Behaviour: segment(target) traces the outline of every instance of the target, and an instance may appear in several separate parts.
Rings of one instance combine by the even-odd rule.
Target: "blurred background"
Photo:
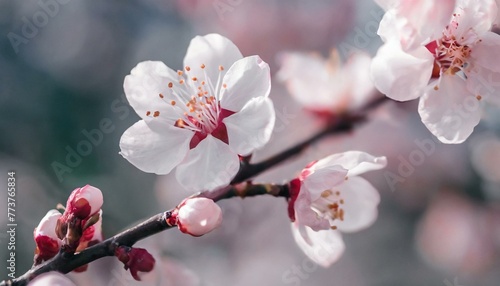
[[[123,92],[123,79],[137,63],[146,60],[161,60],[174,69],[180,69],[190,38],[215,31],[231,39],[245,55],[257,54],[270,64],[273,74],[279,69],[278,54],[283,51],[315,51],[326,56],[335,47],[344,59],[352,50],[365,50],[373,56],[381,42],[376,33],[383,11],[370,0],[187,0],[169,1],[153,0],[88,2],[71,0],[1,0],[0,5],[0,182],[0,269],[1,279],[6,278],[7,237],[6,233],[7,171],[15,171],[17,183],[16,210],[16,276],[31,268],[34,247],[32,231],[48,210],[65,201],[72,190],[87,184],[99,187],[104,193],[104,235],[110,236],[142,219],[174,206],[187,195],[171,176],[158,176],[141,172],[120,156],[118,142],[123,132],[140,118],[128,104]],[[390,103],[375,112],[371,121],[350,134],[327,139],[313,146],[301,156],[261,176],[257,180],[281,182],[292,177],[308,162],[332,153],[356,149],[389,157],[389,169],[366,175],[383,196],[375,226],[358,233],[343,235],[348,248],[342,258],[328,269],[313,266],[293,241],[284,200],[269,197],[223,200],[224,222],[221,228],[201,238],[193,238],[170,231],[143,242],[158,260],[157,273],[151,273],[142,285],[337,285],[341,286],[438,285],[455,286],[500,285],[500,245],[500,117],[495,109],[487,109],[483,120],[469,140],[460,145],[444,145],[437,142],[420,121],[415,102],[401,104]],[[282,83],[274,80],[271,94],[278,115],[275,132],[269,145],[252,158],[258,161],[302,140],[319,128],[314,118],[304,113],[287,92]],[[87,273],[70,275],[77,285],[137,285],[112,258],[92,264]],[[422,141],[433,151],[424,153]]]

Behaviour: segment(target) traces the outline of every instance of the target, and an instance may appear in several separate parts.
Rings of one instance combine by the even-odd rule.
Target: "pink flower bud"
[[[61,240],[57,237],[56,230],[57,221],[61,217],[61,213],[54,209],[48,212],[42,219],[39,224],[34,230],[34,239],[36,244],[35,257],[35,265],[51,258],[57,254],[60,248],[61,244]]]
[[[74,214],[74,216],[81,219],[85,219],[90,216],[98,212],[102,206],[103,202],[103,197],[102,193],[99,189],[89,185],[83,186],[85,187],[75,189],[71,194],[67,201],[65,213],[69,213]]]
[[[195,236],[201,236],[217,228],[222,223],[222,213],[221,209],[213,200],[205,198],[188,198],[180,205],[177,216],[178,221],[177,222],[178,228],[183,232]]]

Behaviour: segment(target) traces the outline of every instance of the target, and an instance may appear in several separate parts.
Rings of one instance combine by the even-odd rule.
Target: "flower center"
[[[435,60],[432,75],[433,78],[438,78],[443,73],[448,73],[453,75],[460,71],[463,71],[468,65],[468,61],[472,51],[470,44],[473,44],[477,37],[474,31],[471,29],[465,32],[462,36],[458,37],[456,35],[459,24],[457,20],[460,16],[460,14],[454,13],[452,22],[445,29],[441,38],[435,41],[428,43],[426,47],[434,56]]]
[[[320,198],[319,198],[312,203],[311,208],[319,215],[329,220],[331,225],[331,229],[338,229],[333,223],[337,220],[344,221],[345,210],[341,207],[345,202],[341,195],[340,191],[325,190],[321,194]]]
[[[226,128],[222,121],[224,118],[236,113],[220,107],[220,96],[222,88],[227,88],[227,84],[222,84],[222,76],[223,66],[219,66],[219,72],[217,80],[215,83],[207,76],[205,64],[201,64],[199,68],[202,70],[204,80],[191,75],[191,67],[186,66],[183,71],[177,71],[178,77],[178,82],[168,82],[168,95],[158,94],[161,99],[173,107],[174,114],[166,115],[175,122],[174,126],[185,129],[192,130],[195,134],[190,143],[190,149],[194,148],[205,138],[210,134],[228,144],[228,137]],[[156,117],[160,116],[160,112],[155,110],[152,114],[149,110],[146,115]]]

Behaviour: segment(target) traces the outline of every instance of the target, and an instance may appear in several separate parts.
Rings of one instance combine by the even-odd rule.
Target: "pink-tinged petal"
[[[239,159],[238,155],[231,151],[229,145],[210,135],[209,135],[199,143],[194,149],[190,150],[184,161],[177,167],[176,173],[176,177],[179,183],[187,189],[192,191],[213,190],[219,187],[228,185],[239,169]]]
[[[406,39],[406,42],[402,44],[405,50],[411,50],[438,38],[441,37],[443,31],[449,23],[455,8],[456,0],[441,0],[437,2],[434,0],[408,0],[404,1],[401,1],[401,5],[397,9],[398,16],[403,17],[407,22],[408,30],[412,31],[413,37]]]
[[[434,134],[441,142],[449,144],[456,144],[461,143],[466,140],[473,131],[474,127],[479,123],[481,115],[480,101],[476,97],[468,91],[464,80],[458,76],[445,74],[442,77],[436,88],[429,88],[420,100],[418,108],[422,121],[432,134]]]
[[[161,99],[158,94],[169,95],[170,91],[168,87],[169,82],[175,82],[178,80],[178,76],[176,72],[166,66],[163,62],[155,61],[146,61],[138,64],[132,69],[131,74],[126,76],[124,82],[124,92],[130,104],[141,118],[148,120],[150,118],[146,115],[148,111],[152,114],[156,111],[165,112],[163,113],[168,114],[167,110],[171,109],[171,106]]]
[[[190,66],[189,77],[196,77],[199,79],[205,79],[204,71],[215,87],[219,74],[223,77],[227,70],[237,61],[243,58],[242,54],[233,42],[226,38],[218,34],[208,34],[204,36],[197,36],[192,39],[187,50],[184,60],[184,66]],[[221,65],[225,69],[222,71],[218,70]],[[199,68],[204,64],[204,69]]]
[[[466,82],[467,88],[473,95],[480,96],[481,100],[483,100],[488,103],[492,103],[500,107],[500,72],[492,72],[491,70],[484,68],[480,66],[476,66],[467,72],[467,80]]]
[[[307,226],[316,231],[322,230],[326,230],[330,228],[330,225],[328,220],[319,216],[311,207],[311,199],[310,195],[306,190],[302,190],[299,194],[294,204],[295,216],[295,224],[300,225]]]
[[[125,131],[120,140],[121,155],[136,167],[145,172],[160,174],[167,174],[181,162],[184,158],[189,149],[189,143],[194,133],[188,130],[168,125],[157,126],[156,122],[150,121],[148,125],[145,121],[141,120]]]
[[[326,268],[338,260],[342,255],[345,249],[345,245],[339,232],[331,230],[323,230],[316,232],[309,228],[301,226],[299,228],[292,224],[292,233],[297,244],[306,255],[313,261],[319,265]]]
[[[300,191],[302,192],[306,191],[310,194],[312,201],[320,197],[323,191],[331,189],[336,186],[340,184],[344,181],[347,174],[348,174],[348,170],[339,165],[331,165],[329,166],[324,166],[320,168],[316,168],[313,172],[304,179],[303,184],[303,190]]]
[[[340,231],[347,232],[357,232],[370,226],[375,222],[378,213],[377,208],[380,201],[380,196],[377,190],[366,180],[360,177],[350,177],[345,183],[336,188],[339,192],[344,202],[341,206],[344,212],[343,221],[336,219],[334,224]]]
[[[28,285],[29,286],[45,286],[49,285],[54,286],[77,286],[71,280],[64,275],[58,272],[54,271],[51,272],[43,273],[31,281]]]
[[[315,164],[312,167],[317,170],[325,167],[338,165],[347,170],[348,170],[347,176],[356,176],[369,171],[378,170],[383,168],[387,165],[387,161],[386,157],[376,157],[364,152],[358,151],[348,151],[343,153],[334,154],[320,160]]]
[[[223,79],[224,86],[221,92],[221,101],[220,103],[222,108],[236,112],[242,109],[252,98],[261,97],[266,97],[269,95],[271,87],[271,79],[269,65],[261,60],[259,56],[250,56],[237,61],[228,70]]]
[[[57,210],[53,209],[47,212],[47,213],[42,219],[39,224],[35,229],[34,232],[34,237],[45,235],[55,240],[59,241],[58,237],[55,230],[56,228],[57,223],[58,219],[63,215]]]
[[[468,34],[472,29],[476,35],[480,35],[490,30],[498,14],[498,8],[495,0],[457,0],[457,8],[455,11],[456,17],[454,17],[458,24],[455,35],[458,39]]]
[[[266,144],[269,140],[271,136],[275,121],[275,113],[272,102],[268,97],[258,97],[251,100],[238,112],[228,117],[223,120],[227,130],[229,145],[231,149],[234,153],[242,155],[247,155]]]
[[[421,96],[431,77],[434,59],[431,53],[424,47],[413,50],[411,54],[404,52],[401,48],[398,43],[392,41],[383,45],[378,51],[376,56],[372,61],[371,72],[376,88],[389,97],[398,101],[406,101],[415,99]]]
[[[474,63],[490,70],[494,72],[500,72],[500,35],[492,32],[487,32],[482,35],[480,40],[477,44],[472,47],[471,57],[474,59]]]

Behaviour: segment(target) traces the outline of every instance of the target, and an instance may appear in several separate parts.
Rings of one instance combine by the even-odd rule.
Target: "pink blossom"
[[[239,155],[247,156],[265,144],[269,140],[275,120],[275,115],[272,102],[268,97],[270,90],[270,67],[257,56],[243,57],[237,47],[229,40],[217,34],[210,34],[192,39],[184,59],[184,69],[176,72],[161,62],[146,61],[138,64],[125,79],[124,86],[125,93],[131,105],[142,119],[127,130],[120,140],[121,155],[144,172],[166,174],[176,168],[176,178],[185,188],[195,191],[213,189],[228,184],[239,169]]]
[[[398,101],[404,101],[420,98],[418,109],[423,123],[442,143],[460,143],[466,140],[480,120],[482,108],[481,104],[484,100],[495,101],[492,97],[499,97],[490,79],[500,77],[500,56],[498,52],[500,45],[500,36],[490,31],[497,12],[496,3],[492,0],[471,1],[461,0],[432,1],[428,0],[384,1],[380,2],[387,11],[382,20],[378,32],[385,43],[379,50],[372,63],[371,70],[375,86],[389,97]]]
[[[346,153],[335,154],[308,165],[301,173],[299,177],[291,182],[291,198],[289,204],[289,215],[293,222],[292,227],[296,241],[303,251],[314,261],[326,268],[339,258],[345,248],[338,230],[345,232],[354,232],[359,231],[373,224],[377,216],[377,206],[380,200],[379,193],[369,182],[357,175],[386,167],[386,157],[375,157],[366,153],[357,151],[344,152]]]

